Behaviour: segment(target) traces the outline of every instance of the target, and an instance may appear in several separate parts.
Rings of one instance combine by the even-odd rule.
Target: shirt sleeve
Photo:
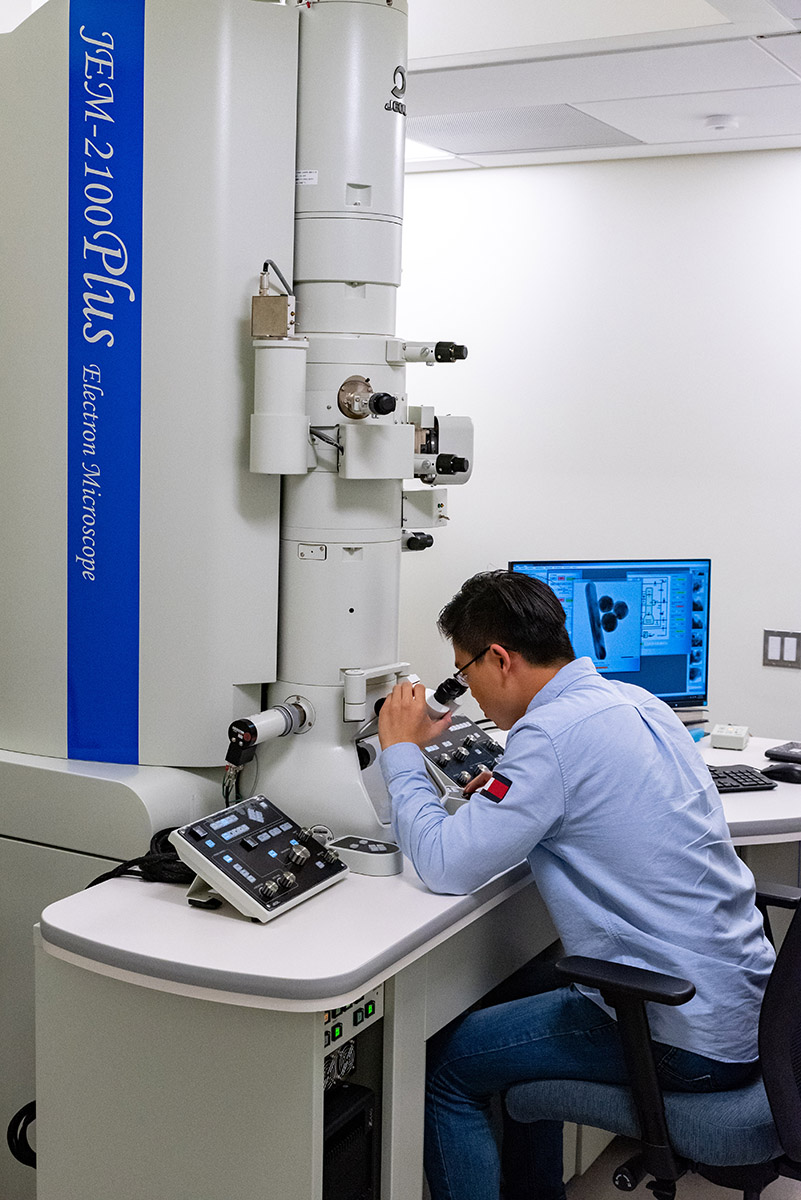
[[[446,812],[427,773],[421,750],[409,743],[396,744],[383,751],[380,764],[391,797],[393,831],[402,851],[412,862],[420,878],[433,892],[466,894],[526,858],[533,848],[559,828],[565,812],[565,790],[560,765],[550,739],[536,727],[521,727],[509,735],[506,752],[494,769],[492,782],[475,794],[451,816]]]

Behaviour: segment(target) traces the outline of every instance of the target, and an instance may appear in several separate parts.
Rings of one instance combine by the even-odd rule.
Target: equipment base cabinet
[[[553,941],[554,930],[533,885],[492,885],[483,898],[436,897],[402,880],[378,882],[365,879],[326,892],[332,927],[346,929],[345,908],[365,914],[354,938],[339,945],[342,972],[360,955],[364,968],[349,991],[308,984],[287,995],[216,989],[201,983],[207,966],[224,959],[253,973],[260,958],[273,980],[281,965],[277,950],[281,937],[298,948],[291,969],[324,957],[319,902],[311,901],[267,927],[176,905],[174,888],[118,880],[54,905],[45,912],[37,939],[37,1200],[137,1200],[156,1194],[201,1200],[241,1195],[257,1200],[386,1200],[421,1200],[426,1040]],[[370,924],[367,892],[396,922],[381,971],[372,950],[388,937],[383,912]],[[355,1068],[338,1097],[324,1087],[333,1067],[347,1064],[349,1041],[355,1048]],[[430,917],[414,940],[397,938],[415,903]],[[129,945],[108,945],[121,929],[151,951],[133,961]],[[187,928],[204,930],[195,948],[182,936]],[[157,922],[156,911],[174,913],[175,937],[168,917]]]

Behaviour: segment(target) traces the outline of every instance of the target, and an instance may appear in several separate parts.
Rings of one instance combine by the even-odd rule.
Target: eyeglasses
[[[462,667],[457,669],[454,673],[453,678],[461,685],[468,689],[469,684],[465,676],[465,672],[491,649],[491,646],[488,646]]]

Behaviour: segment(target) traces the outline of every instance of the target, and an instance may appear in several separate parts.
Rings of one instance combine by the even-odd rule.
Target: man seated
[[[648,1006],[659,1074],[668,1090],[719,1091],[746,1084],[756,1074],[758,1008],[775,957],[754,904],[754,880],[733,849],[716,788],[691,736],[665,704],[641,688],[603,678],[588,658],[575,659],[561,604],[547,584],[521,574],[498,570],[469,579],[440,614],[439,629],[452,643],[457,671],[488,718],[509,733],[501,761],[467,787],[471,799],[451,816],[445,811],[426,772],[420,748],[443,735],[451,718],[430,719],[422,686],[404,682],[395,687],[380,711],[381,765],[390,795],[396,839],[426,885],[434,891],[462,895],[526,858],[567,954],[599,957],[690,979],[698,989],[694,999],[682,1007]],[[498,1200],[501,1170],[490,1110],[492,1096],[521,1081],[551,1078],[623,1083],[626,1075],[615,1019],[596,992],[573,985],[484,1007],[457,1020],[433,1039],[429,1049],[426,1124],[426,1172],[433,1200]],[[562,1200],[561,1127],[553,1121],[521,1126],[504,1120],[505,1196],[531,1200]]]

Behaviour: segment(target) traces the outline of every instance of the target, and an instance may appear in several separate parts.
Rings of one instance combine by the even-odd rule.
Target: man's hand
[[[439,738],[451,724],[451,714],[447,713],[436,721],[432,719],[427,709],[424,686],[407,680],[395,686],[382,705],[379,715],[378,733],[382,749],[401,742],[411,742],[421,747]]]
[[[469,782],[464,789],[464,795],[467,797],[471,795],[476,791],[484,787],[492,777],[492,773],[488,770],[483,770],[480,774]]]

